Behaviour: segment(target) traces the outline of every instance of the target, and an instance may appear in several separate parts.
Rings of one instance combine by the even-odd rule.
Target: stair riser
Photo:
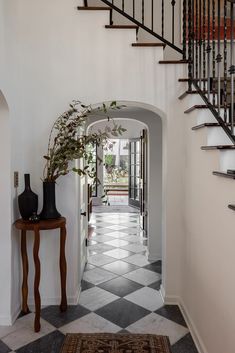
[[[196,93],[192,94],[188,93],[183,99],[186,101],[187,107],[185,108],[188,108],[194,105],[200,105],[205,104],[204,100],[202,98],[199,94]],[[212,104],[213,99],[213,95],[211,93],[210,95],[209,100]],[[217,106],[217,96],[215,96],[215,103]]]
[[[229,169],[234,169],[235,171],[235,150],[233,151],[220,151],[220,170],[225,172]]]
[[[214,116],[210,110],[208,109],[197,109],[199,110],[194,110],[196,111],[192,113],[195,114],[197,118],[197,125],[199,125],[205,123],[212,123],[216,122],[216,120]],[[221,112],[222,114],[222,110],[221,108]]]
[[[207,144],[208,146],[219,145],[230,145],[231,143],[231,141],[224,131],[221,127],[212,127],[207,129]]]

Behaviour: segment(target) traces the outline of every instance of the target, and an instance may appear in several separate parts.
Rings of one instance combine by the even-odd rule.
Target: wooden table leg
[[[39,289],[40,277],[40,265],[39,252],[40,240],[40,236],[39,229],[35,229],[34,234],[35,232],[34,244],[33,253],[35,268],[34,288],[35,309],[35,317],[34,326],[35,332],[39,332],[40,330],[40,317],[41,305],[41,301]]]
[[[28,261],[27,250],[26,235],[26,231],[24,230],[22,230],[21,235],[21,251],[22,261],[23,273],[22,292],[22,312],[25,314],[29,313],[29,310],[27,302],[28,296]]]
[[[65,251],[66,233],[66,229],[64,225],[60,230],[60,266],[61,286],[61,301],[60,310],[63,312],[67,310],[67,305],[66,286],[67,266],[66,262]]]

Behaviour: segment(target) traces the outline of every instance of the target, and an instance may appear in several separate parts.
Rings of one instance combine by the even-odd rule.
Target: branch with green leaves
[[[43,174],[43,181],[55,181],[61,176],[67,175],[72,171],[77,173],[79,176],[87,175],[94,179],[96,178],[96,172],[88,167],[92,160],[92,152],[89,151],[88,146],[104,146],[110,138],[120,136],[126,130],[120,125],[116,124],[114,120],[110,119],[109,112],[112,110],[120,109],[124,106],[118,106],[116,102],[114,101],[107,105],[105,103],[93,109],[90,105],[85,105],[78,101],[73,101],[68,110],[58,117],[51,128],[48,144],[47,153],[44,157],[46,161]],[[88,118],[95,115],[107,118],[107,121],[112,122],[112,126],[106,125],[103,131],[85,133],[85,129]],[[72,162],[80,159],[84,160],[83,167],[79,168],[71,167]]]

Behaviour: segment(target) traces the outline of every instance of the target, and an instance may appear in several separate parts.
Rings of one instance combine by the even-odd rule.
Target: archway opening
[[[89,263],[92,264],[91,256],[94,257],[93,265],[98,266],[98,263],[102,263],[101,267],[109,271],[116,266],[120,266],[125,262],[141,268],[155,263],[159,275],[161,271],[161,261],[164,257],[162,247],[163,242],[164,216],[163,204],[164,194],[162,179],[163,171],[163,140],[162,136],[163,132],[162,119],[161,113],[154,107],[144,105],[133,102],[123,102],[127,106],[121,110],[109,112],[110,117],[119,122],[124,126],[128,123],[130,131],[139,124],[146,129],[147,133],[147,199],[145,212],[147,220],[147,252],[143,251],[140,246],[133,246],[134,239],[133,235],[137,230],[132,227],[131,222],[136,222],[114,213],[113,217],[108,216],[102,218],[96,217],[94,231],[94,237],[89,239],[91,243],[89,259]],[[88,129],[95,129],[107,123],[102,117],[90,117]],[[115,238],[109,242],[108,236]],[[110,262],[107,256],[114,257]],[[160,282],[155,279],[158,284],[160,290]],[[106,246],[116,247],[110,249]],[[99,257],[104,259],[100,262]],[[126,240],[129,244],[124,244]],[[150,269],[154,270],[154,266]]]
[[[1,296],[0,310],[3,323],[1,324],[10,324],[11,310],[11,182],[10,184],[11,177],[10,172],[11,164],[10,127],[9,110],[7,102],[2,92],[0,90],[0,128],[1,136],[0,140],[1,160],[0,187],[0,214],[1,236],[0,261],[1,261],[0,270]]]

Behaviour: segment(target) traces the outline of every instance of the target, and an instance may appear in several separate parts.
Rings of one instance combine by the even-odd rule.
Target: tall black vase
[[[55,187],[55,182],[43,182],[43,208],[40,214],[40,219],[45,219],[43,220],[52,219],[57,219],[61,217],[61,214],[57,211],[56,206]]]
[[[25,174],[24,176],[25,184],[25,188],[24,192],[20,195],[19,194],[18,201],[19,209],[21,216],[24,220],[29,220],[29,218],[35,213],[36,215],[38,208],[38,196],[31,190],[30,183],[30,174]]]

